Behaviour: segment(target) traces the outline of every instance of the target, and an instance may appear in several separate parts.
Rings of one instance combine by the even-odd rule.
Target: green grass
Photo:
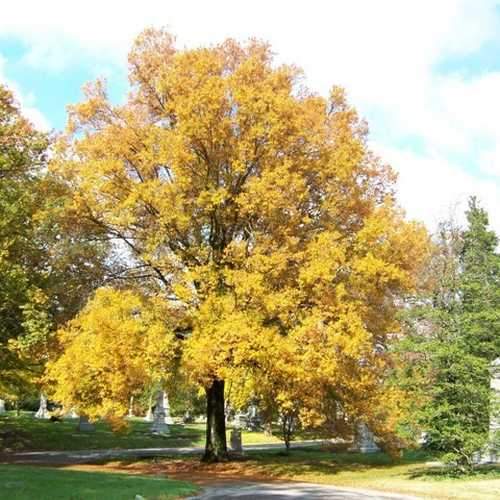
[[[97,422],[95,432],[77,432],[78,419],[68,419],[61,422],[53,422],[35,419],[32,413],[24,413],[17,418],[12,412],[0,417],[0,449],[17,450],[45,450],[49,451],[66,450],[110,449],[203,446],[205,438],[205,424],[170,425],[170,436],[154,436],[149,433],[151,424],[139,418],[131,419],[128,431],[120,433],[114,433],[106,422]],[[279,439],[274,436],[267,436],[262,432],[243,432],[242,439],[244,444],[280,443]]]
[[[481,466],[470,476],[458,475],[452,470],[436,464],[437,458],[422,451],[406,452],[402,458],[394,459],[383,453],[367,454],[340,452],[313,447],[293,450],[288,454],[278,450],[248,451],[242,459],[222,463],[210,464],[200,463],[199,457],[191,456],[164,458],[153,461],[147,460],[131,462],[120,462],[119,466],[146,473],[153,465],[175,477],[176,471],[180,471],[192,478],[199,476],[203,478],[215,477],[219,480],[223,478],[242,481],[247,480],[289,480],[334,485],[336,486],[413,495],[421,498],[439,500],[498,500],[500,496],[500,466]]]
[[[55,469],[8,465],[0,465],[0,499],[19,500],[103,500],[133,500],[137,494],[149,500],[172,499],[190,495],[196,492],[197,488],[193,484],[159,477],[150,477],[101,472],[85,472]]]
[[[94,432],[79,432],[77,429],[78,419],[63,420],[62,422],[53,422],[35,419],[30,413],[17,417],[9,416],[0,418],[0,447],[11,449],[36,450],[74,450],[136,448],[197,446],[202,444],[204,435],[203,426],[197,425],[192,426],[172,425],[170,436],[152,436],[149,431],[151,424],[139,419],[131,421],[128,431],[119,433],[113,432],[108,424],[104,422],[96,422]]]
[[[402,458],[394,459],[383,453],[368,454],[350,453],[339,453],[306,448],[293,451],[288,455],[278,451],[248,452],[244,469],[250,473],[277,478],[283,478],[357,488],[381,490],[438,499],[491,500],[500,499],[500,466],[480,466],[474,474],[469,476],[457,475],[450,469],[435,464],[436,458],[422,451],[406,452]]]

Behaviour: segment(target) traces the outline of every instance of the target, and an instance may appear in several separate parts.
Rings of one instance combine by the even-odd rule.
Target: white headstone
[[[129,404],[128,417],[132,417],[134,416],[133,409],[134,400],[134,396],[131,396],[129,402]]]
[[[148,422],[152,422],[154,418],[153,419],[152,400],[152,396],[150,395],[149,399],[149,403],[147,412],[145,418],[144,416],[144,420]]]
[[[76,412],[74,408],[71,408],[71,410],[65,412],[67,413],[64,414],[64,418],[77,418],[80,416]]]
[[[40,395],[40,404],[39,408],[35,414],[35,418],[40,419],[48,419],[50,416],[47,407],[47,400],[46,396],[42,393]]]
[[[232,423],[233,427],[238,429],[245,428],[246,426],[246,421],[247,419],[245,414],[240,411],[238,411],[234,416]]]
[[[166,421],[165,404],[165,392],[161,390],[157,392],[156,403],[153,414],[153,423],[151,427],[151,432],[154,434],[165,434],[169,433],[168,425]]]
[[[250,431],[256,431],[261,429],[262,425],[262,420],[259,414],[258,407],[254,404],[252,404],[247,411],[244,428]]]
[[[170,411],[170,406],[168,396],[165,392],[164,395],[164,403],[165,419],[165,423],[169,425],[175,424],[174,423],[172,416],[171,418]]]
[[[5,405],[5,401],[2,399],[0,399],[0,415],[5,413],[6,412]]]
[[[494,462],[500,461],[500,451],[499,447],[500,441],[500,416],[498,413],[498,408],[500,405],[500,358],[498,358],[492,362],[490,367],[491,371],[490,387],[494,391],[493,404],[493,411],[490,417],[490,443],[487,452],[487,461]]]

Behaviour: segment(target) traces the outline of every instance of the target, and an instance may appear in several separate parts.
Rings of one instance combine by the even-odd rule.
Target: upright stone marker
[[[153,414],[153,423],[151,427],[151,432],[154,434],[169,434],[169,429],[168,425],[166,421],[165,402],[165,392],[161,390],[157,392],[156,403]]]
[[[81,432],[91,432],[95,431],[95,426],[88,419],[88,417],[80,415],[82,416],[79,417],[79,421],[78,425],[77,430]]]
[[[175,424],[174,423],[172,416],[171,418],[170,412],[170,408],[168,396],[165,392],[164,394],[164,398],[165,418],[165,423],[169,425]]]
[[[498,358],[491,363],[491,372],[490,387],[494,392],[494,396],[493,400],[494,404],[493,412],[490,416],[490,443],[487,454],[487,461],[494,462],[498,462],[500,458],[500,452],[499,448],[500,440],[500,417],[496,411],[500,405],[500,358]]]
[[[154,420],[153,416],[152,403],[152,396],[150,395],[149,399],[149,403],[147,412],[145,418],[144,416],[144,420],[148,422],[152,422]]]
[[[241,429],[239,428],[234,428],[231,430],[230,437],[230,444],[232,451],[237,452],[241,452],[243,451],[242,446],[242,438]]]
[[[262,425],[262,420],[259,414],[258,407],[253,403],[249,408],[247,413],[246,424],[246,430],[253,431],[257,431],[261,429]]]
[[[67,412],[64,416],[65,419],[74,419],[79,418],[79,416],[73,407],[69,412]]]
[[[357,428],[356,443],[356,449],[363,453],[374,453],[381,450],[380,449],[375,442],[373,434],[364,422],[359,423]]]
[[[129,406],[128,415],[129,419],[130,417],[134,417],[133,407],[134,401],[134,396],[131,396],[129,402]]]
[[[235,413],[235,414],[232,421],[233,427],[241,429],[246,428],[246,424],[247,420],[246,415],[240,411],[239,411]]]
[[[40,404],[39,408],[35,414],[35,418],[40,419],[46,419],[50,418],[50,416],[47,407],[47,400],[46,396],[42,393],[40,395]]]
[[[2,399],[0,399],[0,415],[4,414],[6,412],[5,405],[5,401]]]

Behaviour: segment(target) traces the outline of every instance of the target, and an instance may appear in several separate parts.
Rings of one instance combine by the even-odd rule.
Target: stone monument
[[[0,399],[0,415],[5,413],[6,412],[5,405],[5,401],[2,399]]]
[[[95,427],[93,423],[91,423],[88,419],[88,417],[80,415],[82,416],[79,417],[79,421],[78,425],[77,430],[81,432],[91,432],[95,431]]]
[[[145,418],[144,416],[144,420],[148,422],[152,422],[153,420],[153,411],[152,406],[153,408],[152,399],[152,395],[150,395],[149,400],[148,408]]]
[[[230,446],[233,452],[241,452],[243,451],[242,446],[242,440],[241,429],[237,427],[231,430],[230,437]]]
[[[258,408],[255,404],[251,404],[249,408],[246,416],[245,429],[251,431],[259,431],[262,427],[262,420],[258,412]]]
[[[156,404],[154,408],[153,415],[153,423],[151,427],[151,432],[154,434],[168,434],[169,430],[165,405],[165,399],[166,401],[165,392],[161,390],[157,392],[156,400]]]
[[[129,402],[128,417],[134,417],[133,407],[134,403],[134,396],[131,396]]]
[[[233,427],[241,429],[246,427],[246,415],[241,412],[236,412],[233,417],[232,422]]]
[[[500,461],[500,417],[499,413],[500,409],[500,358],[497,358],[491,363],[490,368],[491,375],[490,386],[493,392],[494,392],[492,413],[490,416],[490,441],[486,455],[486,461],[491,462],[496,462]]]
[[[67,419],[74,419],[79,418],[79,416],[73,407],[71,410],[64,414],[64,418]]]
[[[355,449],[363,453],[374,453],[381,450],[380,449],[375,442],[373,434],[364,422],[360,422],[357,427]]]
[[[42,393],[40,395],[40,404],[39,408],[35,414],[35,418],[40,419],[46,419],[50,418],[50,416],[47,407],[47,400],[46,396]]]
[[[168,394],[164,393],[164,402],[165,416],[165,420],[166,424],[170,425],[174,424],[173,418],[171,417],[170,412],[170,406],[168,396]]]

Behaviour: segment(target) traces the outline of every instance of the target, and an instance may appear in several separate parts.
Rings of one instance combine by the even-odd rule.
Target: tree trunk
[[[215,380],[210,388],[206,389],[207,405],[206,443],[203,461],[213,462],[223,460],[227,458],[227,450],[224,399],[224,381]]]

